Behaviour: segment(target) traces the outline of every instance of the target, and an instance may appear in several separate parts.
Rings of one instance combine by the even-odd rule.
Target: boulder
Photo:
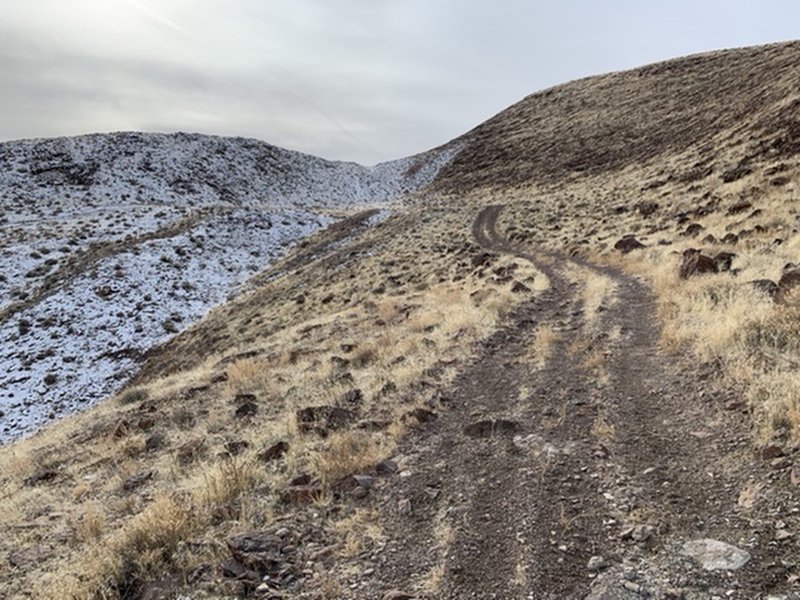
[[[778,291],[778,285],[774,282],[770,280],[766,279],[761,279],[757,280],[749,281],[749,285],[753,286],[757,291],[761,292],[774,299]]]
[[[301,433],[315,432],[321,435],[327,435],[328,431],[340,429],[356,421],[357,417],[356,413],[351,410],[334,406],[326,406],[324,405],[307,407],[296,411],[296,417],[298,428]]]
[[[614,244],[614,249],[619,251],[623,254],[626,254],[634,250],[645,248],[646,246],[636,239],[634,235],[629,234],[624,236]]]
[[[681,263],[679,274],[682,279],[687,279],[693,275],[717,272],[717,262],[712,258],[702,254],[698,249],[690,248],[684,251],[682,265]]]
[[[785,270],[777,284],[777,291],[774,298],[776,302],[784,302],[791,297],[800,284],[800,268],[798,268],[793,266]]]
[[[711,571],[720,570],[737,570],[746,564],[751,559],[750,554],[725,542],[711,539],[701,539],[686,542],[682,547],[680,553],[697,561],[703,569]]]
[[[717,266],[717,272],[726,272],[731,270],[732,262],[737,256],[735,253],[727,252],[720,252],[713,258],[716,262]]]

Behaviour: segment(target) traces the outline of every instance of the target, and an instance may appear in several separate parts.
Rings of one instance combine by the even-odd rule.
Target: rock
[[[348,391],[344,394],[343,398],[343,402],[350,404],[357,405],[362,403],[364,398],[362,390],[356,388]]]
[[[356,413],[348,409],[332,406],[314,406],[296,410],[296,419],[300,433],[316,432],[324,436],[331,430],[338,430],[354,422],[357,417]]]
[[[155,470],[147,470],[145,471],[141,471],[129,477],[123,481],[122,488],[125,491],[129,492],[143,485],[149,481],[155,476],[156,472]]]
[[[424,408],[416,408],[406,413],[403,418],[404,420],[413,419],[417,420],[420,423],[428,423],[433,421],[439,416],[434,412]]]
[[[517,293],[530,293],[530,288],[522,283],[515,280],[511,287],[511,292],[516,294]]]
[[[258,411],[258,406],[254,401],[250,400],[246,400],[237,407],[234,412],[234,416],[238,419],[248,418],[256,415]]]
[[[491,264],[494,259],[493,255],[487,252],[484,252],[477,255],[472,258],[472,264],[473,268],[485,267]]]
[[[790,473],[790,482],[795,486],[800,486],[800,464],[795,464],[792,469]]]
[[[730,271],[732,266],[732,261],[738,256],[734,253],[728,252],[719,252],[714,258],[716,264],[716,268],[717,272],[725,272]]]
[[[245,440],[235,440],[233,441],[228,441],[224,443],[224,447],[227,453],[231,456],[236,456],[240,454],[250,446],[249,442]]]
[[[791,466],[792,462],[790,458],[785,456],[781,456],[783,457],[778,457],[771,460],[770,463],[771,468],[775,470],[782,470]]]
[[[653,527],[648,525],[638,525],[633,528],[633,530],[630,538],[637,542],[644,542],[648,540],[652,537],[653,531]]]
[[[685,542],[680,551],[681,555],[694,559],[703,568],[710,571],[717,570],[737,570],[746,564],[751,558],[749,553],[724,542],[711,539],[701,539]]]
[[[683,236],[690,237],[694,237],[698,235],[702,231],[705,229],[701,224],[697,223],[692,223],[680,234]]]
[[[614,249],[620,251],[623,255],[635,250],[645,248],[646,246],[640,242],[631,234],[624,236],[614,244]]]
[[[775,534],[775,540],[780,542],[787,540],[793,537],[794,533],[789,531],[786,529],[778,529]]]
[[[588,570],[592,572],[597,572],[606,568],[608,564],[605,559],[601,556],[595,555],[590,558],[587,565]]]
[[[280,498],[283,503],[288,504],[305,504],[317,501],[323,496],[324,492],[320,487],[314,486],[296,486],[285,489],[280,492]]]
[[[365,489],[371,489],[375,481],[375,478],[370,476],[364,475],[353,475],[353,478],[358,485],[359,486]]]
[[[679,274],[682,279],[687,279],[695,274],[713,273],[717,272],[717,263],[713,258],[703,255],[698,249],[690,248],[684,251],[682,265],[681,263]]]
[[[396,462],[390,459],[386,459],[377,464],[375,470],[378,475],[391,475],[396,474],[399,468]]]
[[[228,376],[227,372],[223,371],[216,374],[211,377],[210,383],[215,384],[229,381],[228,380]]]
[[[382,600],[414,600],[415,596],[399,590],[394,589],[387,592],[382,596]]]
[[[258,459],[263,462],[270,462],[279,459],[284,456],[289,449],[289,444],[284,441],[278,441],[267,449],[257,454]]]
[[[166,436],[161,432],[156,432],[151,435],[145,440],[145,451],[155,451],[160,449],[166,445]]]
[[[24,479],[23,483],[27,486],[33,486],[45,483],[49,483],[58,478],[59,474],[58,470],[45,468],[36,472],[32,475]]]
[[[738,235],[732,232],[730,232],[723,237],[721,241],[723,244],[730,245],[734,245],[738,243],[739,239]]]
[[[246,568],[257,572],[273,575],[278,573],[284,561],[282,554],[284,539],[272,533],[254,531],[231,536],[224,540],[233,558]]]
[[[747,201],[741,201],[729,207],[727,211],[727,215],[733,215],[741,213],[746,211],[752,208],[752,204]]]
[[[466,426],[464,430],[465,435],[478,438],[489,437],[496,435],[512,435],[518,432],[520,428],[519,422],[506,419],[491,419],[489,420],[483,420],[472,423]]]
[[[205,440],[201,438],[194,438],[181,445],[177,450],[177,459],[180,464],[185,465],[190,463],[199,458],[205,449]]]
[[[777,284],[771,280],[765,279],[760,279],[758,280],[754,280],[749,282],[749,284],[756,289],[756,290],[765,294],[774,300],[779,288]]]
[[[773,443],[765,446],[761,448],[760,452],[762,459],[767,460],[771,460],[780,457],[784,455],[784,450],[782,445]]]
[[[650,216],[656,212],[659,208],[659,204],[655,202],[643,202],[636,203],[635,207],[641,215],[646,218]]]
[[[775,296],[775,301],[780,303],[784,302],[790,298],[797,287],[800,286],[800,268],[790,268],[792,269],[785,270],[777,284],[778,289]]]

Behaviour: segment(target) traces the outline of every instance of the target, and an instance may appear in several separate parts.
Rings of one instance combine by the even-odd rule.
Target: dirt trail
[[[24,300],[13,303],[0,310],[0,323],[41,302],[65,287],[78,276],[89,271],[101,261],[130,250],[147,242],[176,237],[192,229],[211,216],[210,211],[197,211],[177,221],[159,229],[129,237],[125,239],[95,242],[90,247],[71,256],[53,272],[47,275],[43,280]]]
[[[693,598],[761,598],[791,589],[799,552],[794,537],[775,541],[776,525],[795,534],[800,506],[794,490],[753,453],[745,416],[725,408],[735,399],[733,391],[712,392],[701,367],[691,365],[685,358],[663,356],[656,347],[659,333],[654,300],[646,285],[613,269],[599,268],[564,257],[534,254],[510,244],[496,229],[502,206],[490,206],[478,213],[472,235],[485,249],[533,261],[550,279],[550,288],[519,308],[506,325],[483,344],[475,358],[444,393],[448,405],[435,423],[411,435],[402,449],[407,458],[407,471],[390,490],[380,510],[389,541],[382,557],[380,590],[399,588],[440,599]],[[707,571],[679,553],[684,541],[705,538],[725,541],[751,553],[753,559],[736,571]],[[580,292],[584,284],[576,275],[606,278],[616,291],[588,315]],[[528,357],[539,326],[545,324],[556,333],[545,365],[538,367]]]

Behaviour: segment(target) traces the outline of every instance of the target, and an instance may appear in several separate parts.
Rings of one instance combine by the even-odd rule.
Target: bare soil
[[[550,289],[517,310],[507,325],[482,344],[473,361],[443,394],[440,418],[409,436],[402,447],[407,467],[381,502],[380,518],[390,540],[382,556],[374,597],[395,588],[433,598],[527,598],[536,599],[593,598],[764,598],[796,589],[798,546],[792,536],[779,542],[778,530],[795,530],[800,504],[784,473],[753,452],[748,420],[735,389],[713,389],[713,366],[694,364],[686,357],[664,355],[658,348],[659,330],[653,296],[641,282],[612,269],[586,266],[617,283],[616,301],[602,307],[599,321],[589,328],[577,289],[562,273],[573,260],[564,256],[538,254],[509,243],[495,226],[502,206],[489,206],[479,213],[472,229],[477,242],[491,252],[512,254],[535,263],[550,279]],[[753,558],[738,571],[706,571],[679,552],[683,542],[705,538],[719,539],[749,552]],[[538,325],[551,324],[559,333],[545,367],[538,370],[525,360]],[[603,352],[605,377],[586,365],[586,352]]]

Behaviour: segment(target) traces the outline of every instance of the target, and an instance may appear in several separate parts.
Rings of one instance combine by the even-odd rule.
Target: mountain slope
[[[793,43],[717,52],[677,59],[632,70],[579,80],[533,94],[459,138],[464,146],[452,162],[437,176],[436,187],[444,191],[466,191],[484,187],[501,189],[538,183],[563,182],[565,178],[617,171],[634,165],[639,169],[684,153],[696,155],[698,166],[690,163],[674,177],[694,177],[696,169],[724,171],[746,155],[751,160],[776,157],[783,152],[795,153],[800,141],[800,130],[797,125],[798,79],[797,64],[800,57],[800,43]]]
[[[315,231],[280,259],[264,260],[244,292],[143,354],[127,387],[93,407],[0,450],[0,508],[7,517],[0,544],[0,592],[14,598],[282,597],[287,598],[588,598],[593,599],[794,597],[799,591],[800,457],[798,306],[791,286],[800,282],[797,192],[800,158],[796,127],[800,45],[790,43],[712,53],[570,83],[531,96],[430,155],[372,169],[332,164],[333,187],[351,200],[348,218]],[[164,216],[142,214],[136,248],[224,215],[270,217],[282,194],[247,180],[261,169],[250,149],[225,183],[203,184],[215,159],[190,160],[193,189],[172,182],[170,157],[150,184],[146,170],[135,166],[137,184],[166,195]],[[309,169],[288,167],[281,188],[295,202],[304,184],[316,189],[318,159],[308,159]],[[391,190],[415,190],[380,213],[361,193],[387,188],[368,179],[387,171]],[[303,204],[302,221],[340,208],[322,183],[322,212]],[[216,190],[223,184],[256,203],[240,207]],[[116,185],[112,171],[96,180],[102,191]],[[35,196],[37,185],[24,174],[17,183]],[[192,249],[178,262],[175,274],[191,262]],[[249,235],[253,220],[227,242]]]
[[[311,157],[252,140],[181,134],[172,135],[123,133],[0,143],[0,256],[0,390],[0,443],[92,404],[127,382],[146,353],[204,315],[209,309],[240,292],[242,284],[308,234],[332,222],[332,216],[376,206],[389,206],[394,200],[429,183],[456,148],[446,148],[370,168]]]

